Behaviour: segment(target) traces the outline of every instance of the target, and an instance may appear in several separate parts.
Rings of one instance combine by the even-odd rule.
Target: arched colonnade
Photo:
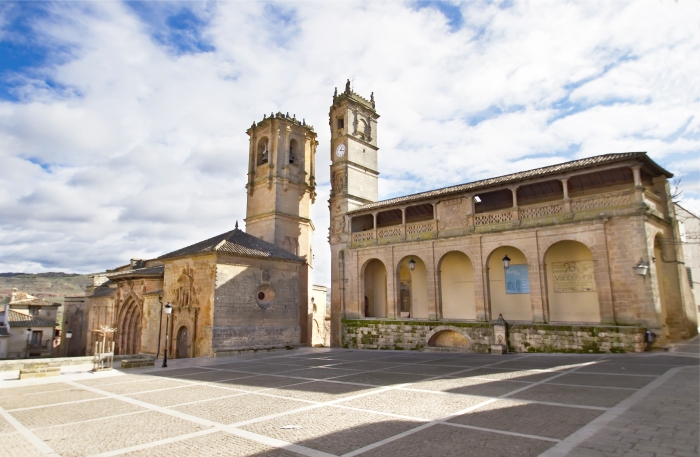
[[[441,249],[417,249],[415,254],[386,255],[379,251],[366,255],[366,259],[358,258],[358,297],[356,310],[346,310],[362,318],[381,318],[478,321],[496,320],[501,313],[507,321],[593,323],[614,323],[607,253],[596,252],[594,240],[553,239],[534,244],[525,242],[520,246],[500,242],[491,246],[446,246]],[[509,259],[508,269],[504,264],[504,258]]]

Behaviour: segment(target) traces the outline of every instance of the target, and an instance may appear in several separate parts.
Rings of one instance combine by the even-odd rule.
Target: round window
[[[267,285],[261,285],[258,289],[256,297],[256,301],[258,306],[264,309],[270,308],[273,304],[275,296],[275,291],[271,286]]]

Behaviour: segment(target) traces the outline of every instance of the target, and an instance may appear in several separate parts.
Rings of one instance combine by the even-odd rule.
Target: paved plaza
[[[170,367],[93,373],[74,372],[43,380],[0,380],[0,456],[114,456],[260,456],[268,457],[319,456],[563,456],[697,456],[699,450],[698,339],[671,352],[613,355],[511,354],[500,356],[470,354],[328,349],[304,349],[222,358],[205,358],[169,361]]]

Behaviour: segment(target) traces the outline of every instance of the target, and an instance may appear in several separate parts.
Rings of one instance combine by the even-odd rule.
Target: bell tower
[[[331,269],[332,286],[331,291],[331,346],[340,346],[340,326],[344,311],[346,294],[345,284],[348,273],[348,258],[347,247],[351,241],[351,227],[347,212],[364,205],[378,200],[378,175],[377,121],[380,116],[376,112],[373,92],[369,100],[352,91],[349,79],[343,92],[339,94],[336,88],[329,116],[331,135],[330,154],[331,162],[330,177],[331,181],[330,206],[330,223],[329,240],[331,247],[332,262]]]
[[[311,218],[311,206],[315,201],[315,155],[318,142],[313,127],[289,115],[277,112],[252,125],[246,132],[249,136],[249,161],[247,189],[246,232],[307,260],[300,272],[300,323],[302,330],[302,342],[307,342],[308,314],[311,291],[310,269],[313,261],[312,243],[314,228]]]
[[[317,143],[313,127],[290,116],[278,112],[251,126],[247,131],[250,138],[249,163],[247,191],[246,232],[282,248],[311,262],[311,242],[314,228],[310,218],[311,205],[315,200],[315,155]]]

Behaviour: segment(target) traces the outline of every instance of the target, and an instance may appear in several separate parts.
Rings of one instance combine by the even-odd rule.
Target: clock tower
[[[340,323],[344,314],[346,294],[344,288],[348,272],[348,257],[347,250],[352,232],[347,212],[364,205],[378,200],[377,121],[379,117],[375,109],[374,94],[368,100],[352,91],[349,79],[343,92],[339,94],[336,89],[329,115],[331,134],[331,168],[330,172],[331,190],[329,202],[330,206],[330,220],[329,241],[331,246],[332,262],[331,323],[332,346],[340,346]]]

